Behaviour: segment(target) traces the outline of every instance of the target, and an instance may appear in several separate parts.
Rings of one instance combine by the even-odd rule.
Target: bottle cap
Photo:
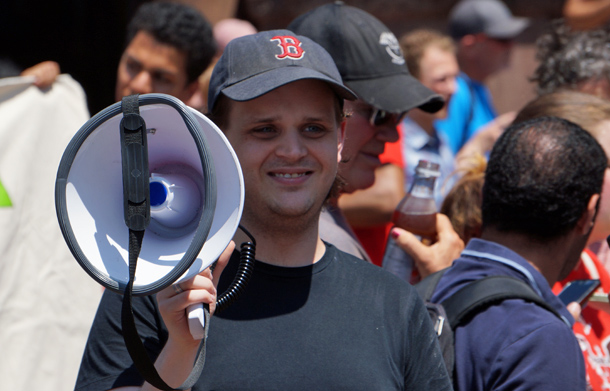
[[[440,177],[440,164],[436,163],[425,160],[419,160],[418,164],[415,170],[416,175],[427,177]]]

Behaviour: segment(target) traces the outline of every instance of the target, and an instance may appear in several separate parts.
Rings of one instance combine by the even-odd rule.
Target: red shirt
[[[379,266],[381,266],[387,240],[391,229],[393,225],[392,223],[385,223],[387,224],[363,228],[352,228],[373,263]],[[399,135],[399,140],[393,143],[386,143],[384,153],[380,156],[381,164],[394,164],[404,170],[404,162],[402,154],[401,140],[403,136],[402,123],[397,128]]]
[[[584,355],[587,377],[588,389],[597,391],[610,390],[610,313],[595,309],[590,304],[582,310],[580,318],[574,324],[573,329]],[[578,279],[600,279],[601,285],[597,292],[607,294],[610,289],[610,276],[593,252],[586,250],[582,254],[579,263],[566,279],[555,284],[552,291],[557,295],[568,282]]]

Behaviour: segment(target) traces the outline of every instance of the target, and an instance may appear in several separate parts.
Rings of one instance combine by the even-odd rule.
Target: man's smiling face
[[[320,209],[335,179],[342,146],[343,134],[337,111],[336,96],[325,82],[314,80],[300,80],[280,87],[258,98],[243,102],[231,101],[228,113],[228,124],[222,129],[231,143],[240,161],[244,175],[246,194],[244,220],[273,221],[280,225],[284,219],[303,218],[317,222]]]

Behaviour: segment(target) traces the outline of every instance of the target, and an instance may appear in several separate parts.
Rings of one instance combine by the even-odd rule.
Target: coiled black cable
[[[252,275],[254,267],[256,242],[254,238],[244,227],[240,225],[239,228],[249,237],[251,241],[242,243],[240,253],[240,263],[236,274],[229,288],[221,295],[216,304],[216,312],[221,312],[230,306],[243,292]]]

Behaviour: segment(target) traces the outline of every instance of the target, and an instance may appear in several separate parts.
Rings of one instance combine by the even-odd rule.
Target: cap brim
[[[531,21],[527,18],[519,17],[514,17],[505,21],[505,22],[496,24],[490,27],[485,33],[489,37],[497,39],[511,39],[516,37],[527,28]]]
[[[258,74],[223,89],[222,93],[231,99],[237,101],[246,101],[254,99],[282,86],[295,81],[309,79],[320,80],[329,84],[336,94],[345,99],[349,100],[353,100],[357,99],[356,94],[348,88],[328,76],[324,74],[308,68],[296,66],[287,66],[289,67],[274,68],[265,72]]]
[[[443,98],[426,87],[414,77],[403,73],[379,78],[362,80],[345,80],[345,84],[355,92],[364,101],[373,106],[386,111],[394,113],[400,113],[405,112],[414,108],[419,108],[424,111],[431,113],[436,112],[442,108],[444,104]]]

